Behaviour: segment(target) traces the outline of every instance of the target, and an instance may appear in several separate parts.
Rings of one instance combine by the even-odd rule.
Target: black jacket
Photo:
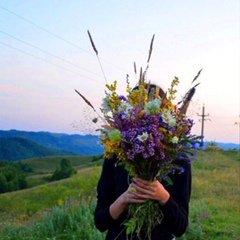
[[[95,211],[95,224],[98,229],[103,232],[108,230],[106,238],[108,240],[126,240],[125,226],[122,224],[127,217],[127,212],[123,213],[118,220],[114,220],[109,213],[109,207],[122,193],[126,191],[129,185],[129,177],[127,172],[123,166],[116,165],[117,160],[115,159],[110,160],[106,159],[104,162],[102,172],[97,189],[97,205]],[[164,181],[161,182],[170,194],[170,198],[165,205],[161,207],[164,217],[162,223],[157,226],[152,232],[151,240],[171,240],[174,236],[179,237],[186,231],[188,224],[189,203],[191,191],[191,165],[181,159],[175,162],[186,170],[180,174],[176,172],[174,175],[169,175],[173,182],[172,186]]]

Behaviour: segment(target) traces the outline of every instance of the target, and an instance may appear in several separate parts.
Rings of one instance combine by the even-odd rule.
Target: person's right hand
[[[146,199],[142,198],[139,198],[138,194],[137,196],[136,188],[132,185],[134,184],[130,184],[127,190],[127,191],[122,194],[124,196],[122,196],[124,200],[124,202],[128,204],[135,203],[144,203],[148,200],[145,198]]]
[[[109,209],[111,217],[116,220],[117,219],[118,219],[123,212],[128,209],[129,204],[138,203],[144,203],[148,200],[146,199],[145,199],[137,197],[137,193],[136,190],[132,184],[130,184],[127,190],[121,195],[111,204]]]

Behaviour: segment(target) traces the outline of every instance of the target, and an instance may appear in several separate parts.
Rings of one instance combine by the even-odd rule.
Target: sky
[[[118,0],[114,1],[102,0],[97,1],[57,0],[43,0],[39,1],[25,0],[0,0],[0,130],[48,131],[55,133],[80,134],[95,134],[96,125],[90,120],[96,115],[76,93],[75,89],[82,93],[92,104],[99,113],[102,99],[105,95],[105,84],[117,80],[119,93],[124,93],[126,86],[126,77],[128,73],[131,86],[135,86],[138,78],[134,72],[134,61],[139,75],[140,67],[146,69],[150,43],[153,35],[155,35],[152,54],[147,75],[148,80],[159,85],[166,91],[175,75],[180,79],[176,102],[181,99],[189,88],[191,82],[201,68],[203,69],[198,79],[199,85],[187,113],[194,121],[193,134],[201,135],[202,128],[202,118],[204,105],[204,141],[239,143],[240,117],[240,88],[239,84],[240,48],[240,4],[238,0],[206,0],[186,1]],[[98,52],[98,58],[93,50],[87,34],[89,29]]]

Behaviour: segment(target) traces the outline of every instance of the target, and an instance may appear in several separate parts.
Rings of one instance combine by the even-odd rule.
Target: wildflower
[[[177,122],[176,124],[176,119],[172,118],[173,119],[170,119],[168,123],[170,127],[172,127],[176,126]]]
[[[179,139],[177,136],[174,136],[172,139],[172,143],[178,143]]]
[[[95,123],[99,122],[98,121],[98,118],[94,118],[92,121]]]
[[[114,140],[117,141],[121,140],[122,136],[121,137],[121,132],[119,130],[115,129],[116,130],[111,130],[108,134],[110,140]]]
[[[118,99],[125,101],[127,101],[126,97],[122,95],[118,97],[120,98]]]
[[[167,109],[163,109],[162,116],[163,122],[168,123],[168,125],[171,120],[171,124],[174,124],[176,120],[174,122],[173,118],[174,119],[172,115],[172,111]]]
[[[137,139],[142,142],[146,141],[148,138],[149,134],[147,132],[143,132],[142,134],[137,136]]]
[[[181,166],[179,174],[180,173],[184,173],[185,171],[186,170],[182,167]]]
[[[109,103],[109,97],[106,97],[102,99],[102,101],[101,108],[103,113],[107,113],[111,111],[111,107]]]
[[[160,109],[161,104],[161,100],[159,99],[154,99],[154,100],[147,103],[144,107],[144,108],[147,112],[148,114],[152,115],[158,113]]]
[[[182,153],[181,155],[180,153],[178,156],[179,159],[182,159],[183,157]]]

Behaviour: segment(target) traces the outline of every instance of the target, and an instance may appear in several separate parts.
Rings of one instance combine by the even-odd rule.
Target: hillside
[[[94,214],[97,182],[101,173],[101,166],[86,167],[87,163],[91,165],[93,161],[92,157],[78,158],[74,157],[71,162],[79,166],[78,170],[78,174],[71,178],[58,181],[15,192],[0,194],[0,230],[1,239],[33,239],[37,240],[48,239],[74,239],[84,239],[101,240],[105,239],[105,234],[96,231],[93,218]],[[239,171],[239,155],[238,151],[206,151],[197,151],[197,155],[192,164],[193,177],[192,180],[192,194],[190,204],[189,228],[186,234],[177,240],[198,240],[202,239],[207,240],[222,240],[237,239],[240,234],[239,223],[240,219],[239,210]],[[39,166],[34,159],[26,162],[31,164],[35,172],[39,172]],[[33,175],[30,182],[33,182],[35,176]],[[51,172],[52,167],[45,172]],[[42,164],[41,168],[46,167]],[[57,159],[53,162],[57,163]]]
[[[24,138],[41,145],[49,148],[53,148],[64,151],[70,152],[81,155],[95,155],[103,153],[103,147],[98,144],[98,136],[90,135],[76,135],[78,134],[71,135],[58,133],[42,132],[33,132],[13,130],[5,131],[0,130],[0,138],[15,138],[17,137]]]
[[[54,156],[59,155],[57,156],[70,155],[74,155],[74,153],[69,152],[57,149],[46,147],[43,146],[35,142],[29,140],[25,138],[17,137],[13,137],[15,138],[0,138],[0,160],[6,160],[13,161],[27,159],[37,157]]]

